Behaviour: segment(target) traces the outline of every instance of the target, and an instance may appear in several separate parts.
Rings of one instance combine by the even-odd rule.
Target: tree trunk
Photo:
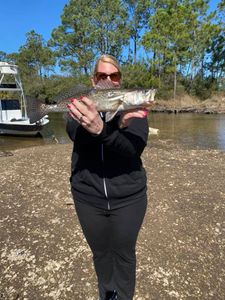
[[[174,70],[174,101],[176,99],[176,95],[177,81],[177,76],[176,65],[176,61],[175,59]]]
[[[134,40],[134,64],[136,64],[137,50],[137,38],[135,33]]]

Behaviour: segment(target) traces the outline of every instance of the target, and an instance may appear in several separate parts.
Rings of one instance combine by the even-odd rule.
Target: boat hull
[[[1,123],[0,121],[0,134],[3,135],[11,135],[30,136],[34,136],[40,133],[43,128],[49,121],[50,120],[46,119],[44,121],[40,123],[28,124],[20,123],[22,124],[15,123],[17,124],[11,123]]]

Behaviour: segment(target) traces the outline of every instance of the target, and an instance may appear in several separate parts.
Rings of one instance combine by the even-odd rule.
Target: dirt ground
[[[149,144],[143,155],[143,160],[148,176],[148,209],[138,241],[137,250],[137,279],[135,300],[167,300],[178,299],[225,300],[225,294],[225,161],[225,152],[213,150],[188,150],[169,141],[158,141]],[[97,300],[96,280],[92,263],[92,256],[80,229],[69,190],[69,183],[71,144],[67,145],[52,145],[16,150],[6,156],[0,158],[1,169],[0,182],[0,300],[40,300],[44,299],[65,300],[79,299]]]

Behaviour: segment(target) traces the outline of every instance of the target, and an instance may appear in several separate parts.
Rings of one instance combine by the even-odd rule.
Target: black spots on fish
[[[66,101],[68,101],[72,98],[79,98],[80,96],[89,94],[93,89],[86,86],[87,85],[81,84],[77,84],[79,85],[74,86],[71,88],[63,91],[59,94],[53,99],[54,103],[55,103],[59,106],[64,105],[65,100]]]

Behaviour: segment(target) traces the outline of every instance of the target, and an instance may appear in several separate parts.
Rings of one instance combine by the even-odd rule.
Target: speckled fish
[[[79,86],[57,96],[53,101],[57,103],[55,107],[48,107],[44,105],[39,106],[38,111],[42,110],[42,115],[52,111],[68,111],[66,106],[72,98],[78,98],[78,100],[81,95],[87,97],[92,100],[95,104],[98,111],[103,112],[107,112],[106,117],[106,121],[111,120],[118,111],[130,110],[136,108],[149,108],[153,104],[156,91],[155,89],[146,89],[134,90],[130,89],[108,88],[98,89],[98,85],[94,90],[93,88],[89,89],[83,86]],[[29,117],[31,118],[31,113]]]
[[[156,91],[155,89],[136,89],[138,90],[130,89],[122,89],[114,87],[111,81],[102,80],[93,88],[88,89],[82,85],[74,88],[60,95],[55,99],[57,103],[57,107],[61,107],[63,104],[64,108],[71,98],[79,98],[80,95],[85,96],[91,99],[95,103],[97,111],[106,112],[106,121],[111,120],[118,111],[123,111],[132,109],[137,108],[149,108],[153,104]]]

